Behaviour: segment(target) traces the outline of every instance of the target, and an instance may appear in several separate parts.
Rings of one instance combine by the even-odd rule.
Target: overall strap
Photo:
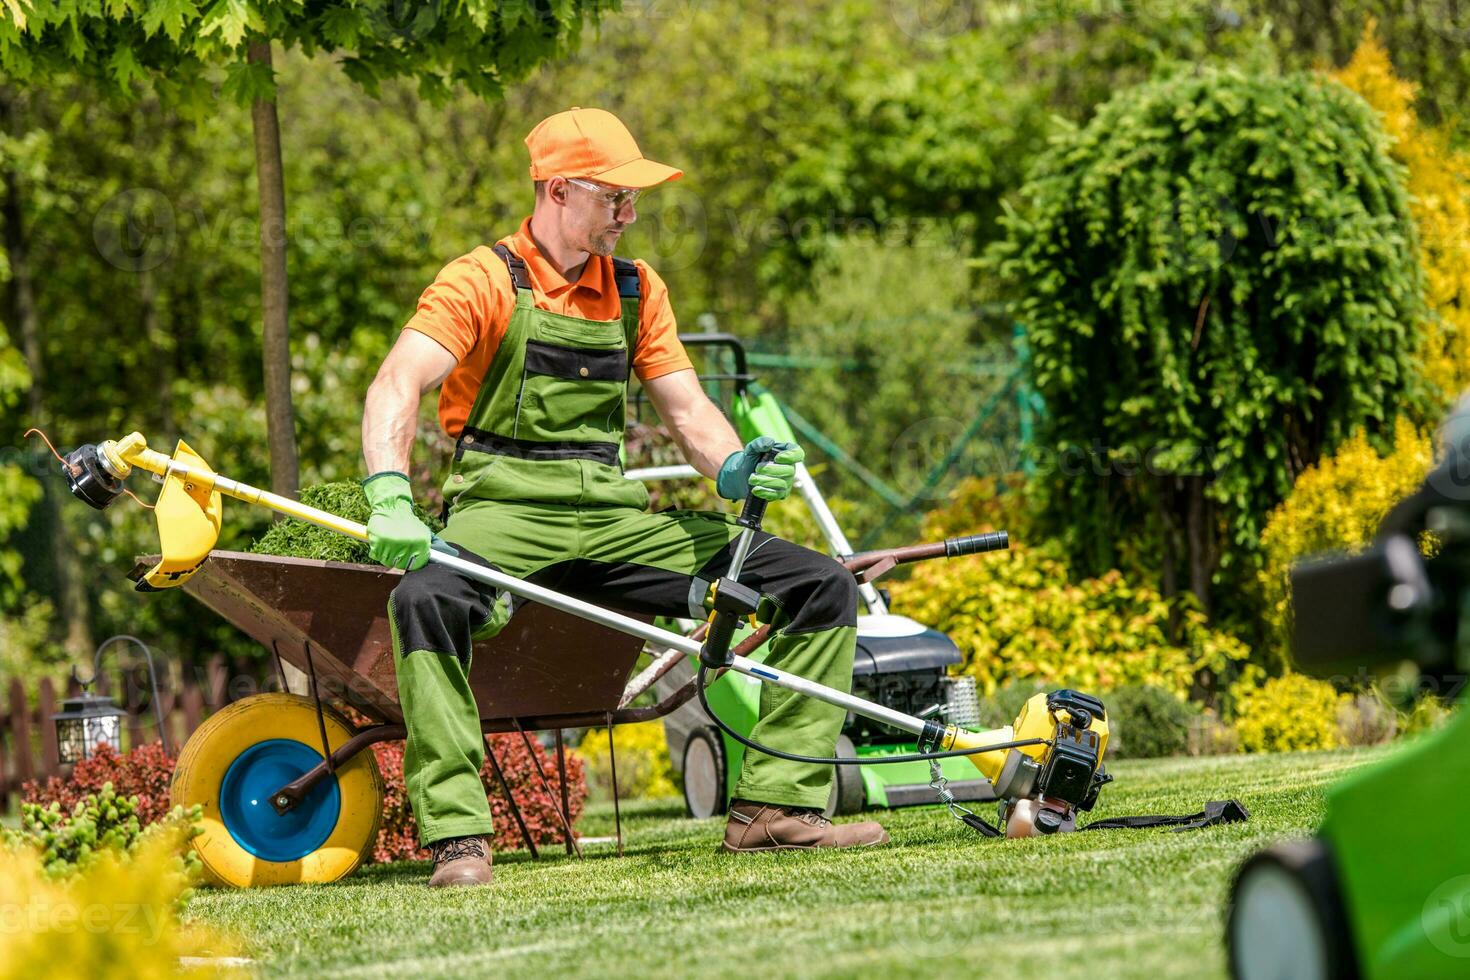
[[[506,263],[514,288],[516,289],[518,305],[529,305],[532,299],[532,287],[528,269],[524,260],[514,253],[504,243],[498,243],[491,249]]]
[[[636,342],[640,318],[641,294],[641,279],[635,262],[625,258],[613,257],[614,277],[622,307],[622,319],[627,347],[631,359]]]

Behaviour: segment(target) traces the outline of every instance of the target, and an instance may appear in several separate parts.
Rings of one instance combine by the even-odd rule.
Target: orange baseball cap
[[[542,120],[525,139],[531,155],[530,176],[537,182],[554,176],[588,178],[612,185],[635,188],[647,188],[682,176],[682,171],[644,158],[632,135],[616,116],[605,110],[574,107]]]

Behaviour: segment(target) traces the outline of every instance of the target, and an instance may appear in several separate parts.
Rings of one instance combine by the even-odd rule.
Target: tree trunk
[[[1201,608],[1207,616],[1211,614],[1210,589],[1213,569],[1212,529],[1208,503],[1204,494],[1204,479],[1197,476],[1185,477],[1186,491],[1186,526],[1190,590],[1198,600]]]
[[[261,250],[262,339],[271,485],[274,493],[294,498],[298,489],[299,473],[291,390],[286,253],[286,210],[279,128],[275,100],[257,99],[251,104],[259,195]],[[270,42],[260,41],[249,45],[249,62],[270,68],[272,61]]]
[[[24,213],[24,180],[14,166],[6,166],[3,177],[5,191],[3,205],[4,244],[10,268],[9,315],[20,340],[19,346],[31,376],[27,406],[29,425],[47,429],[49,420],[45,407],[45,377]],[[42,479],[42,517],[51,545],[59,616],[64,628],[64,648],[76,659],[92,654],[93,640],[89,622],[90,606],[75,551],[70,544],[56,479]],[[11,92],[0,90],[0,126],[8,135],[20,136],[15,104]]]

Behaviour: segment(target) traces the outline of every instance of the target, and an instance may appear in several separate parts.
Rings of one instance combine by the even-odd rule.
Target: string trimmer
[[[1002,828],[995,827],[949,798],[934,764],[936,792],[958,818],[987,836],[1027,836],[1074,829],[1077,810],[1091,810],[1109,777],[1102,764],[1108,738],[1108,719],[1099,699],[1067,689],[1036,695],[1025,704],[1013,725],[977,732],[944,722],[909,715],[735,654],[730,645],[738,622],[754,613],[760,594],[738,582],[742,561],[764,512],[764,501],[749,498],[739,519],[744,531],[729,575],[711,585],[705,606],[712,613],[702,642],[465,560],[450,545],[436,544],[428,559],[477,581],[696,658],[701,666],[701,692],[708,673],[727,670],[831,704],[916,736],[918,753],[862,762],[869,764],[964,756],[992,783],[999,799]],[[65,457],[64,468],[72,494],[99,510],[108,507],[124,490],[123,482],[135,467],[154,474],[164,483],[154,510],[162,549],[159,560],[139,581],[140,590],[179,587],[199,569],[216,543],[222,521],[222,496],[231,496],[366,542],[366,526],[218,474],[182,440],[171,457],[151,449],[137,431],[120,440],[84,445]],[[945,554],[957,555],[1007,547],[1003,532],[945,541]],[[742,737],[711,712],[714,722],[749,747],[775,755],[820,764],[851,764],[859,760],[794,756]],[[1189,818],[1129,818],[1177,823]]]

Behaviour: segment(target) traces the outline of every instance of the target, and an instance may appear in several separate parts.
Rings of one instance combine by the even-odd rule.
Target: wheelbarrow
[[[204,805],[207,831],[198,845],[210,878],[220,884],[247,885],[333,880],[349,873],[372,852],[382,809],[382,785],[370,744],[404,738],[386,610],[389,594],[403,572],[378,566],[217,550],[180,588],[272,652],[276,662],[295,666],[309,678],[311,697],[275,692],[247,696],[213,715],[200,727],[180,754],[174,791],[175,803]],[[623,724],[658,718],[693,698],[692,680],[653,707],[628,707],[661,676],[655,671],[631,675],[645,642],[541,604],[526,604],[499,635],[476,644],[470,679],[484,733],[517,732],[529,744],[530,732],[554,731],[560,793],[546,785],[569,852],[578,847],[569,822],[563,729]],[[534,857],[538,850],[506,783],[492,744],[487,739],[487,758],[509,802],[523,841]],[[140,558],[129,576],[136,582],[160,561],[157,555]],[[330,705],[346,704],[370,720],[366,725],[354,725]]]
[[[134,467],[159,475],[165,484],[154,507],[162,549],[155,563],[140,562],[133,579],[143,591],[183,586],[307,674],[312,695],[264,694],[228,706],[199,728],[181,753],[172,787],[174,801],[204,809],[205,830],[194,843],[210,880],[235,886],[337,880],[360,864],[375,839],[381,812],[382,782],[366,746],[407,734],[397,707],[385,609],[397,572],[380,568],[216,552],[225,494],[366,541],[365,526],[218,474],[182,440],[171,457],[151,449],[136,431],[120,440],[84,445],[65,456],[63,468],[72,495],[101,510],[119,498]],[[914,736],[917,753],[886,757],[885,763],[931,762],[936,793],[956,817],[986,836],[1024,836],[1074,829],[1077,810],[1090,810],[1110,777],[1101,765],[1109,731],[1103,705],[1072,690],[1035,696],[1011,725],[983,732],[911,714],[808,680],[745,655],[765,638],[766,626],[736,642],[737,631],[759,606],[759,593],[739,583],[739,574],[764,510],[764,502],[750,497],[738,519],[743,528],[727,575],[711,584],[705,603],[711,618],[688,636],[476,564],[446,544],[431,551],[428,559],[522,600],[510,626],[476,653],[471,684],[480,702],[483,732],[538,730],[652,720],[696,696],[714,724],[747,748],[811,764],[856,764],[856,759],[795,756],[752,740],[722,721],[704,694],[709,683],[728,671],[827,703]],[[1002,532],[853,556],[847,565],[865,583],[901,561],[976,553],[1006,545]],[[963,756],[995,785],[1004,830],[964,808],[947,792],[938,761]],[[698,674],[654,706],[633,708],[630,703],[685,657],[699,660]],[[367,713],[374,722],[357,729],[325,702],[335,697]],[[645,642],[656,659],[628,681]]]

